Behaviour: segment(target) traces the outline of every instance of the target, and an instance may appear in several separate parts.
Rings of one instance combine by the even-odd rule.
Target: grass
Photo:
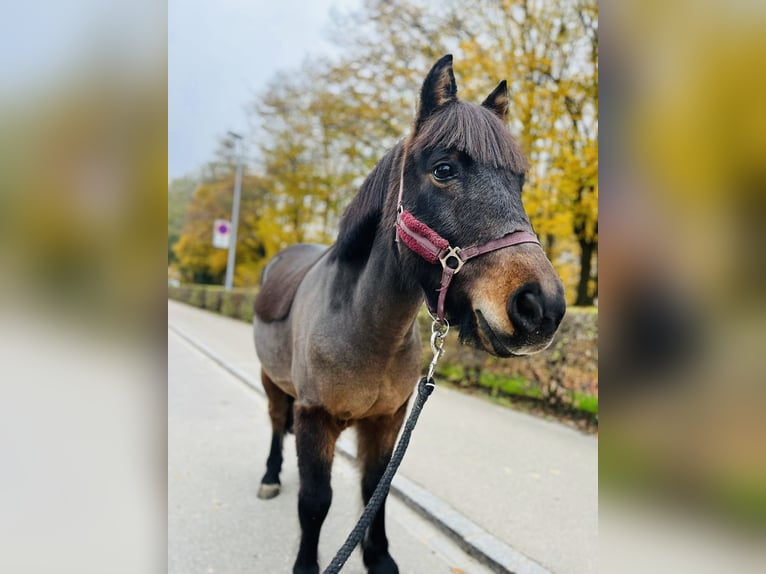
[[[574,394],[573,407],[577,410],[595,415],[598,415],[598,396],[586,394],[575,391]]]
[[[529,404],[538,404],[542,407],[549,407],[543,392],[540,387],[533,382],[520,377],[511,376],[499,373],[484,371],[479,375],[478,384],[472,384],[464,366],[460,364],[444,363],[437,369],[438,377],[460,390],[467,391],[474,389],[489,397],[492,401],[505,406],[518,406],[518,401],[515,405],[512,399],[521,399]],[[577,417],[583,417],[595,421],[598,416],[598,396],[574,391],[571,396],[572,402],[568,409],[561,409],[560,416],[566,417],[569,411]]]
[[[479,379],[479,385],[489,390],[492,395],[502,394],[508,396],[517,396],[535,399],[543,399],[543,395],[540,389],[536,388],[528,381],[524,379],[516,377],[509,377],[499,374],[488,372],[483,372]]]

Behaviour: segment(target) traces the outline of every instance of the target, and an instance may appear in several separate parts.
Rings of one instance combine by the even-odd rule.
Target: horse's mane
[[[337,260],[350,262],[365,258],[369,255],[381,220],[388,191],[394,180],[398,185],[398,175],[394,174],[394,166],[402,148],[401,142],[385,154],[364,181],[359,191],[347,208],[340,222],[338,237],[330,255],[330,260]]]

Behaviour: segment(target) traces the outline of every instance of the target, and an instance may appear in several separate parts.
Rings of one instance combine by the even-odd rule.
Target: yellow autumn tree
[[[277,75],[251,105],[252,141],[257,142],[253,163],[263,191],[256,207],[242,210],[243,224],[254,233],[252,244],[245,245],[242,257],[255,269],[278,250],[290,244],[305,241],[330,243],[335,235],[341,213],[378,159],[410,130],[422,78],[434,61],[446,53],[454,53],[461,98],[479,103],[502,78],[509,81],[511,129],[532,161],[523,197],[530,218],[565,283],[569,302],[581,305],[591,304],[597,294],[598,199],[598,68],[597,5],[595,0],[565,0],[556,3],[539,0],[503,0],[476,2],[471,10],[455,0],[435,5],[412,0],[393,2],[368,1],[359,9],[336,18],[334,34],[341,54],[333,60],[310,59],[299,69]],[[176,254],[187,253],[188,262],[208,260],[206,281],[221,274],[220,257],[206,248],[191,249],[189,237]],[[195,201],[208,218],[218,205],[203,194]],[[223,181],[231,171],[224,161],[210,181]]]
[[[212,243],[214,222],[216,218],[231,219],[234,178],[230,176],[216,181],[203,182],[196,190],[187,208],[181,233],[173,248],[177,267],[182,279],[186,282],[209,284],[223,284],[227,264],[228,250],[215,248]],[[259,223],[263,213],[267,191],[262,178],[255,176],[243,177],[234,282],[238,286],[256,286],[261,268],[265,264],[266,246],[263,233]]]
[[[448,51],[455,54],[461,97],[470,101],[481,101],[500,78],[509,80],[511,128],[532,163],[524,194],[525,204],[535,228],[544,240],[546,250],[561,272],[571,302],[580,305],[592,304],[597,292],[597,261],[598,181],[597,175],[598,79],[597,3],[593,0],[568,0],[556,2],[510,0],[477,2],[470,11],[461,2],[447,2],[435,7],[417,2],[368,2],[361,11],[338,19],[339,37],[352,55],[335,68],[355,71],[358,85],[370,84],[377,95],[379,116],[399,126],[411,117],[423,71],[436,59]]]

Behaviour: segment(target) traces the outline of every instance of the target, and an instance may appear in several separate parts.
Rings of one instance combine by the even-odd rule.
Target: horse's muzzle
[[[513,337],[533,345],[550,342],[564,315],[566,307],[563,293],[556,289],[554,293],[546,293],[541,287],[539,283],[533,282],[524,284],[512,294],[507,305],[507,311],[515,332]]]
[[[507,311],[512,329],[509,333],[494,314],[485,315],[481,309],[474,309],[475,326],[477,330],[474,334],[477,338],[466,336],[464,340],[477,342],[487,351],[497,356],[504,357],[528,355],[542,351],[549,346],[565,312],[565,302],[562,288],[556,288],[552,294],[548,294],[536,283],[526,283],[512,294],[507,304]]]

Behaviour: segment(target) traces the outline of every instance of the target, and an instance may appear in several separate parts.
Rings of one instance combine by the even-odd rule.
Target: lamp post
[[[225,290],[232,290],[236,255],[237,237],[242,176],[242,153],[241,146],[242,136],[229,130],[228,135],[234,139],[236,143],[237,165],[236,170],[231,225],[231,230],[225,282]]]

